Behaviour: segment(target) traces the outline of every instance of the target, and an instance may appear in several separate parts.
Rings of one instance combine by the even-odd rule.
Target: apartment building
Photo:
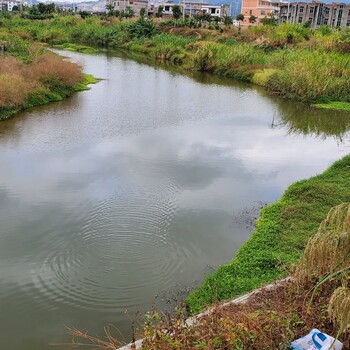
[[[0,10],[12,12],[14,7],[20,8],[20,6],[24,5],[28,5],[28,3],[23,1],[16,1],[4,0],[0,0]]]
[[[314,1],[310,2],[290,2],[290,3],[281,5],[280,18],[280,22],[299,23],[304,23],[309,21],[312,28],[316,28],[322,25],[327,25],[333,27],[341,27],[343,28],[350,27],[350,4],[334,2],[332,3],[326,3],[319,1]]]
[[[261,24],[262,19],[267,17],[271,17],[279,18],[280,7],[283,1],[279,0],[242,0],[242,7],[241,12],[244,16],[244,19],[241,24],[244,26],[251,25],[257,25]],[[255,18],[255,21],[251,21],[250,18]]]

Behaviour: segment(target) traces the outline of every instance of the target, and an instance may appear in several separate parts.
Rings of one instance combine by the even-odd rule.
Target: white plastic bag
[[[317,329],[312,329],[307,335],[294,341],[290,344],[291,348],[295,350],[342,350],[343,345],[340,341],[336,340],[332,337],[326,334],[321,332]]]

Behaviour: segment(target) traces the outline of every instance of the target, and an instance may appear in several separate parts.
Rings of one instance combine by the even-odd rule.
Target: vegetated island
[[[1,17],[0,26],[0,40],[6,40],[8,34],[26,41],[41,42],[63,48],[85,52],[94,52],[94,48],[117,49],[128,50],[130,54],[144,55],[155,60],[174,63],[186,69],[207,72],[263,86],[271,94],[302,101],[321,108],[350,110],[350,85],[348,77],[350,76],[350,60],[349,49],[350,34],[348,30],[333,29],[323,25],[317,30],[301,24],[288,24],[255,26],[244,29],[209,21],[209,19],[200,15],[183,19],[149,19],[145,18],[121,20],[114,16],[83,16],[72,15],[52,15],[43,20],[30,20],[30,15]]]
[[[96,83],[97,79],[87,74],[83,74],[82,69],[79,65],[68,61],[61,57],[49,51],[41,44],[29,42],[20,38],[15,35],[6,34],[1,36],[0,43],[4,53],[0,55],[0,120],[6,119],[12,116],[21,110],[35,106],[42,105],[52,102],[59,101],[71,95],[75,92],[80,91],[87,90],[89,84]]]

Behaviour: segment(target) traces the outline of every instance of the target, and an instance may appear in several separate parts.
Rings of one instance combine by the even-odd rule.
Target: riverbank
[[[90,84],[95,84],[99,80],[88,74],[83,74],[81,82],[71,87],[64,87],[59,89],[45,90],[47,89],[33,91],[23,104],[15,107],[5,108],[0,108],[0,121],[7,119],[13,116],[22,110],[37,106],[45,105],[51,102],[57,102],[62,100],[65,98],[70,96],[76,92],[88,90]]]
[[[350,201],[350,178],[349,174],[350,156],[348,155],[335,163],[323,173],[309,179],[296,182],[289,187],[278,201],[263,209],[255,230],[249,240],[241,247],[231,263],[221,266],[211,275],[206,278],[202,285],[188,296],[187,304],[191,313],[196,313],[218,301],[232,298],[250,291],[264,284],[268,283],[284,276],[289,275],[291,267],[297,262],[311,235],[315,233],[319,225],[326,215],[330,208],[341,203]]]
[[[61,57],[47,50],[41,45],[23,40],[13,35],[8,35],[1,37],[6,39],[3,43],[5,54],[0,56],[0,120],[6,119],[12,116],[21,110],[28,108],[62,100],[62,99],[71,95],[75,92],[88,89],[88,85],[98,81],[90,75],[83,74],[82,69],[79,65],[68,61]]]
[[[346,77],[350,75],[350,61],[347,44],[350,34],[346,32],[322,27],[316,30],[298,25],[285,24],[278,26],[264,26],[252,27],[242,31],[223,25],[211,30],[204,24],[199,24],[190,19],[178,22],[175,28],[173,20],[163,20],[156,22],[144,19],[121,22],[114,17],[99,18],[93,17],[83,19],[76,16],[59,16],[45,21],[33,21],[16,17],[2,20],[3,24],[0,33],[8,32],[27,40],[43,42],[52,45],[61,45],[71,50],[75,49],[90,52],[95,49],[84,46],[75,46],[70,43],[108,49],[124,49],[132,53],[142,54],[159,61],[168,61],[190,70],[210,72],[214,74],[252,83],[265,87],[269,93],[287,98],[296,99],[320,107],[348,110],[350,101],[348,81]]]

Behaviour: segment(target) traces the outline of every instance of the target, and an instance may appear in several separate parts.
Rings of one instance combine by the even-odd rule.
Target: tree
[[[143,6],[140,10],[140,17],[143,18],[144,18],[145,14],[146,11],[144,7]]]
[[[114,14],[114,5],[111,3],[107,3],[107,5],[105,7],[107,11],[107,13],[110,17],[111,16]]]
[[[258,17],[257,17],[253,15],[252,14],[249,18],[249,22],[251,23],[255,23]]]
[[[156,17],[161,18],[163,15],[164,6],[160,5],[159,5],[157,9],[156,16]]]
[[[178,5],[174,5],[172,8],[173,17],[175,20],[179,19],[182,14],[181,7]]]
[[[267,18],[269,17],[266,17],[261,20],[261,21],[263,25],[277,26],[277,19],[273,17]]]
[[[36,5],[38,10],[41,14],[50,14],[54,12],[55,12],[55,5],[54,3],[46,4],[40,2]]]
[[[239,21],[244,21],[244,15],[243,14],[239,14],[236,16],[236,20]]]
[[[311,28],[312,20],[306,20],[308,21],[304,22],[303,27],[306,28]]]
[[[124,12],[124,17],[126,18],[130,18],[134,16],[134,14],[135,14],[133,9],[129,6],[127,6]]]
[[[228,16],[225,16],[224,18],[224,22],[225,26],[228,26],[233,24],[233,20],[232,17]]]

